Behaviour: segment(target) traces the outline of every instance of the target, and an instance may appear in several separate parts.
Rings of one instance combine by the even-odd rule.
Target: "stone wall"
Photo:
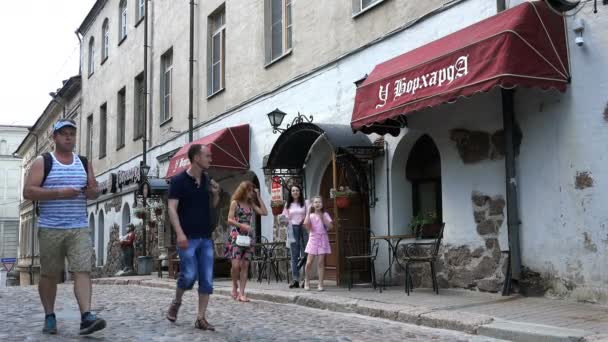
[[[473,213],[477,227],[477,232],[485,241],[484,245],[474,248],[468,245],[458,245],[442,244],[436,266],[437,277],[440,288],[454,287],[493,292],[501,291],[507,270],[507,255],[501,252],[498,237],[499,230],[503,223],[505,202],[502,196],[491,196],[477,192],[473,192],[471,199],[473,203]],[[432,287],[429,264],[414,264],[411,271],[414,287]],[[403,272],[399,271],[403,277]]]

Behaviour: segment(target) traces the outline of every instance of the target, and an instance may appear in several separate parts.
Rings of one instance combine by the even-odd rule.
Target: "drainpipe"
[[[389,144],[385,139],[384,144],[386,167],[386,183],[387,205],[387,235],[391,236],[391,225],[390,206],[391,208],[390,199],[390,181],[389,158]],[[389,250],[388,261],[389,259],[389,265],[391,264],[392,254]],[[389,279],[392,279],[392,269],[389,269]]]
[[[77,29],[74,33],[75,33],[78,39],[79,43],[79,52],[80,50],[79,57],[79,73],[77,74],[81,75],[82,63],[82,40],[80,35]]]
[[[503,118],[503,124],[505,140],[505,166],[506,196],[507,218],[509,249],[509,271],[506,276],[503,292],[503,296],[510,293],[512,279],[520,280],[521,262],[520,244],[519,229],[520,221],[518,209],[517,181],[516,176],[514,142],[515,116],[514,109],[514,89],[501,89],[502,96]]]
[[[148,0],[145,0],[144,5],[144,57],[143,61],[144,65],[143,80],[144,93],[143,110],[143,129],[142,146],[143,150],[142,159],[142,165],[146,165],[147,157],[147,119],[148,115],[147,111],[148,89],[148,18]],[[143,216],[143,227],[142,231],[143,243],[143,256],[147,256],[147,250],[146,223],[146,215]],[[143,203],[144,213],[146,209],[146,200],[144,197]]]
[[[190,0],[190,22],[189,45],[189,93],[188,97],[189,103],[189,113],[188,117],[189,127],[188,136],[189,142],[193,142],[193,74],[194,52],[194,9],[195,5],[193,0]]]

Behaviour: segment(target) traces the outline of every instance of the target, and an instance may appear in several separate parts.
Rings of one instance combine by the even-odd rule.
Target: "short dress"
[[[225,257],[231,259],[251,260],[254,254],[255,232],[252,228],[248,233],[240,234],[240,228],[231,225],[231,231],[226,246]],[[251,226],[253,214],[253,208],[243,208],[237,203],[237,207],[235,211],[235,221]],[[251,242],[249,247],[240,246],[236,244],[237,236],[240,235],[249,235]]]
[[[319,215],[315,213],[310,214],[310,229],[308,242],[305,251],[307,254],[314,255],[331,254],[331,250],[327,231],[324,226],[323,221]],[[331,218],[328,213],[325,212],[323,215],[327,221],[332,222]]]

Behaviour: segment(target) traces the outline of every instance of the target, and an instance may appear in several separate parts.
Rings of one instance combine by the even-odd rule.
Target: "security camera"
[[[584,44],[584,40],[582,36],[580,36],[575,38],[575,42],[578,46],[582,46]]]

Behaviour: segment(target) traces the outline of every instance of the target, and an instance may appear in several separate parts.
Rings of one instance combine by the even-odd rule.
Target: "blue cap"
[[[53,127],[53,131],[54,133],[65,127],[72,127],[76,129],[77,127],[74,121],[70,119],[61,119],[55,123]]]

